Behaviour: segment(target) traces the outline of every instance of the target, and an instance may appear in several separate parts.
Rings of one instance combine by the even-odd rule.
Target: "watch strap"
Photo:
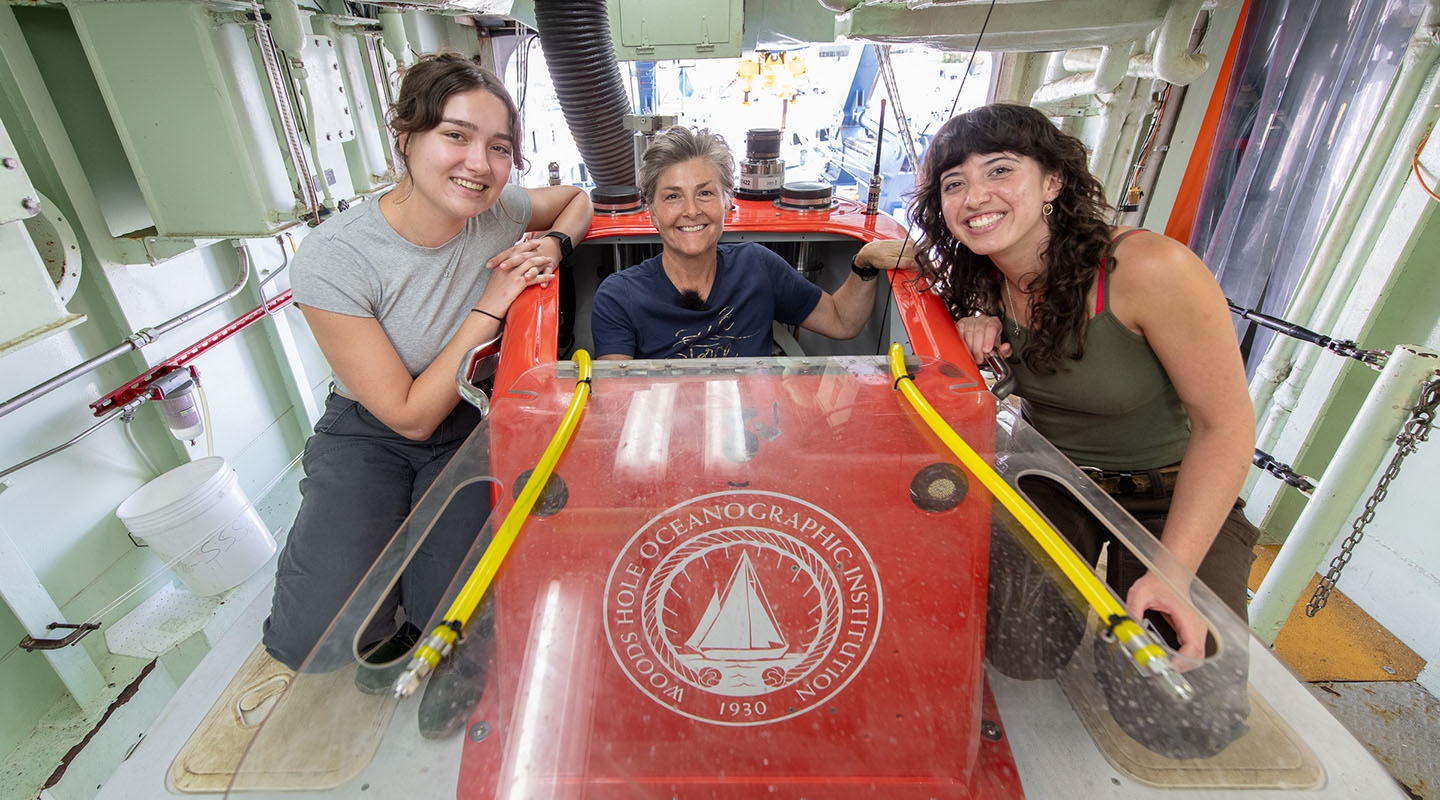
[[[874,267],[862,267],[857,264],[852,256],[851,267],[851,271],[862,279],[862,281],[869,281],[875,279],[881,269]]]
[[[561,258],[562,261],[567,260],[573,251],[573,245],[571,239],[566,233],[556,230],[550,230],[543,234],[541,238],[554,238],[560,244]]]

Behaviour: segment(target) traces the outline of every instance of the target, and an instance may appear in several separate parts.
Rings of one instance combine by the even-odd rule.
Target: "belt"
[[[1108,494],[1121,496],[1140,495],[1166,496],[1173,493],[1180,469],[1179,464],[1155,469],[1143,470],[1115,471],[1083,466],[1079,468],[1098,486]]]

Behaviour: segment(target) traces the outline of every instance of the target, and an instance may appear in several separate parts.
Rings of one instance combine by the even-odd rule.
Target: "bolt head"
[[[28,211],[38,211],[40,208],[40,204],[39,200],[33,197],[26,197],[21,200],[21,204],[24,209]]]

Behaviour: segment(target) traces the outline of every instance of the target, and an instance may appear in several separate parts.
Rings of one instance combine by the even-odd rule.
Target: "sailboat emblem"
[[[863,669],[879,633],[882,614],[880,578],[863,544],[833,514],[797,498],[769,492],[747,491],[710,494],[676,505],[647,522],[617,555],[605,589],[606,634],[618,664],[639,690],[676,713],[719,725],[759,725],[804,713],[838,694]]]
[[[729,661],[748,661],[772,659],[785,655],[789,646],[780,632],[748,554],[743,553],[722,594],[712,594],[710,602],[694,632],[686,642],[686,646],[710,659]]]

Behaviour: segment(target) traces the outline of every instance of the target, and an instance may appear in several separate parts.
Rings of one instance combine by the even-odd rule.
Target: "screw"
[[[488,738],[492,730],[490,724],[485,721],[479,721],[468,730],[468,738],[473,742],[481,742]]]
[[[21,204],[24,209],[28,211],[38,211],[40,208],[40,203],[35,197],[26,197],[22,199]]]
[[[18,160],[12,157],[5,157],[0,160],[0,165],[7,169],[13,170],[18,168],[19,164]]]
[[[989,720],[982,720],[981,729],[981,734],[983,738],[992,741],[999,741],[1002,737],[1002,733],[998,724]]]

